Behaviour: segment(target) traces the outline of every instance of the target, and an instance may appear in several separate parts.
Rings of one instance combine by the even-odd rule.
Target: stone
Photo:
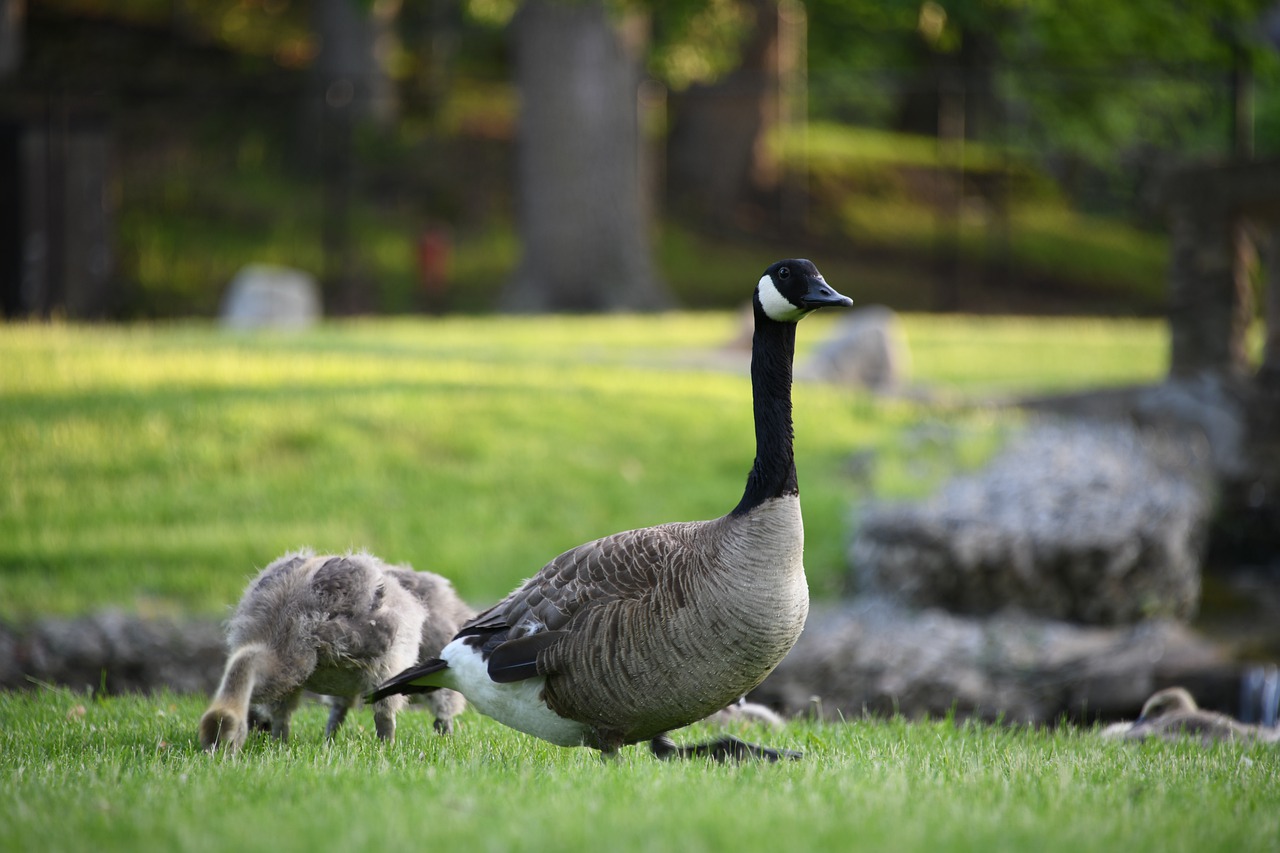
[[[1065,716],[1078,721],[1132,717],[1155,689],[1188,679],[1207,695],[1219,698],[1236,690],[1239,678],[1215,647],[1175,621],[1156,620],[1136,626],[1093,627],[1008,612],[988,619],[960,616],[935,608],[916,610],[883,597],[863,596],[812,610],[805,631],[789,655],[748,698],[789,716],[808,715],[832,720],[900,714],[909,718],[954,716],[1012,723],[1056,723]]]
[[[1184,440],[1119,424],[1079,421],[1035,424],[1019,436],[982,471],[953,479],[929,500],[912,504],[874,504],[865,509],[849,551],[855,589],[891,597],[917,607],[939,606],[954,613],[984,615],[1011,608],[1050,618],[1094,624],[1130,624],[1154,617],[1187,619],[1195,612],[1200,592],[1200,559],[1212,505],[1207,448]]]
[[[853,387],[889,391],[907,382],[910,370],[910,353],[902,323],[895,312],[884,306],[869,306],[841,314],[828,338],[817,346],[811,355],[796,372],[797,378],[816,379]]]
[[[313,325],[321,318],[322,310],[318,285],[313,277],[304,272],[286,267],[261,264],[254,264],[242,268],[233,278],[224,297],[220,312],[222,326],[233,329],[304,329]]]
[[[164,688],[180,692],[208,693],[217,685],[225,655],[222,627],[213,619],[184,622],[166,619],[143,619],[112,610],[74,619],[45,618],[22,630],[0,626],[0,688],[30,687],[40,683],[64,685],[75,689],[110,693],[143,692]]]

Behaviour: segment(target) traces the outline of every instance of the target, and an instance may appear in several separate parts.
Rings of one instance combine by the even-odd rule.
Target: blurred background
[[[1150,315],[1164,311],[1168,252],[1162,178],[1189,163],[1266,158],[1280,146],[1279,9],[1265,0],[1206,0],[1192,4],[1090,0],[679,0],[669,3],[460,0],[0,0],[0,303],[6,316],[128,319],[215,315],[233,277],[248,264],[281,264],[315,277],[326,314],[516,310],[588,311],[736,305],[764,256],[810,254],[860,302],[883,301],[901,310]]]
[[[806,255],[865,311],[807,321],[798,356],[797,424],[810,582],[835,615],[778,675],[769,703],[799,715],[821,693],[827,713],[977,714],[1026,721],[1134,715],[1154,688],[1188,684],[1202,701],[1274,724],[1280,698],[1280,320],[1280,4],[1258,0],[809,0],[429,0],[0,0],[0,311],[0,348],[0,686],[41,680],[121,691],[159,683],[207,691],[221,666],[221,630],[209,621],[190,661],[156,665],[171,636],[103,612],[212,615],[237,599],[249,570],[301,544],[336,552],[358,547],[449,576],[473,603],[489,602],[561,549],[617,529],[718,514],[739,491],[751,441],[742,306],[766,263]],[[315,326],[303,335],[225,334],[225,327]],[[5,632],[44,613],[90,620]],[[1070,429],[1026,429],[1059,417]],[[1041,621],[1008,623],[1006,609]]]

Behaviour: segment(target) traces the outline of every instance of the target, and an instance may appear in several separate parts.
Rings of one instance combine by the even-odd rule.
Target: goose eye
[[[779,278],[784,280],[790,277],[790,272],[789,267],[784,266],[779,269],[778,274]]]

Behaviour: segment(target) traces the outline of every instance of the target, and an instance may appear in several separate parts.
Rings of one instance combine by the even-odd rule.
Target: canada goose
[[[1224,714],[1199,708],[1191,694],[1183,687],[1172,687],[1158,691],[1145,702],[1137,720],[1131,724],[1114,724],[1103,731],[1106,736],[1137,740],[1154,737],[1172,741],[1185,736],[1197,737],[1206,745],[1213,742],[1235,740],[1273,742],[1280,740],[1280,731],[1242,723]]]
[[[808,610],[808,591],[802,562],[803,532],[793,451],[791,394],[796,322],[818,308],[853,304],[831,288],[809,260],[782,260],[767,268],[753,295],[755,323],[751,367],[756,454],[741,500],[725,517],[707,521],[672,523],[614,534],[562,553],[503,600],[465,624],[439,657],[398,674],[369,697],[375,701],[400,693],[449,688],[462,692],[476,709],[513,728],[562,746],[590,746],[611,757],[621,746],[648,740],[655,756],[798,757],[726,737],[709,744],[677,748],[666,733],[717,712],[759,684],[791,648],[803,628]]]
[[[428,573],[390,567],[370,555],[320,556],[303,551],[283,556],[266,567],[250,582],[228,626],[229,657],[219,689],[199,722],[199,738],[204,749],[234,753],[244,744],[249,728],[258,718],[249,703],[262,703],[274,737],[288,738],[290,717],[305,689],[333,698],[325,737],[332,737],[342,723],[353,700],[417,660],[433,658],[471,613],[446,580]],[[451,691],[442,691],[427,702],[435,713],[437,730],[446,734],[465,700]],[[406,703],[405,697],[390,697],[374,706],[375,728],[380,739],[394,739],[396,712]]]

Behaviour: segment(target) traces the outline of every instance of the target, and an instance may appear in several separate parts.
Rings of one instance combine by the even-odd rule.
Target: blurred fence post
[[[81,320],[106,317],[118,307],[113,275],[113,202],[110,190],[112,163],[110,137],[105,120],[51,98],[43,117],[25,116],[0,123],[0,196],[6,200],[0,218],[0,306],[5,316],[64,316]]]
[[[1212,170],[1183,170],[1170,179],[1166,186],[1170,223],[1169,310],[1171,342],[1170,373],[1177,376],[1189,376],[1204,371],[1243,372],[1243,329],[1239,328],[1235,274],[1237,229],[1233,212],[1211,189],[1216,184],[1209,176]]]
[[[787,164],[780,173],[780,218],[785,228],[802,233],[808,228],[809,156],[808,133],[808,95],[807,62],[808,22],[804,4],[796,0],[781,0],[778,5],[778,68],[780,95],[778,102],[778,126],[801,138],[799,162]]]
[[[1280,386],[1280,221],[1274,220],[1267,223],[1265,243],[1266,248],[1264,260],[1264,305],[1265,339],[1262,365],[1259,370],[1259,378],[1268,384]]]
[[[23,50],[23,29],[25,13],[25,0],[0,0],[0,80],[13,72],[20,66]]]
[[[962,75],[954,69],[943,67],[938,70],[937,87],[938,106],[937,127],[938,167],[935,172],[937,191],[935,211],[934,260],[935,285],[933,310],[949,312],[960,308],[960,255],[965,187],[966,86]]]

